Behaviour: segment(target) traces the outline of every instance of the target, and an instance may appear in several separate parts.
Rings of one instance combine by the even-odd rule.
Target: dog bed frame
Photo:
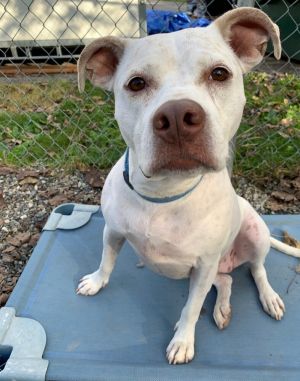
[[[276,321],[264,313],[260,304],[257,291],[246,265],[234,270],[231,302],[232,306],[232,318],[229,326],[223,331],[218,330],[212,318],[216,294],[213,288],[207,296],[196,331],[196,351],[194,361],[185,365],[168,365],[165,356],[165,350],[173,334],[173,329],[187,297],[188,280],[171,280],[157,275],[145,268],[137,268],[137,258],[128,244],[123,247],[108,286],[93,297],[78,296],[75,291],[79,280],[83,275],[96,270],[100,260],[104,222],[100,207],[76,204],[65,204],[55,209],[50,216],[39,241],[14,290],[7,303],[0,311],[0,380],[96,381],[173,380],[204,380],[257,381],[282,379],[300,381],[300,331],[299,327],[300,305],[300,291],[299,276],[295,270],[298,260],[287,256],[272,249],[267,258],[266,266],[270,283],[283,298],[286,308],[286,313],[282,321]],[[263,216],[273,235],[282,235],[283,229],[300,240],[300,216],[294,215]]]

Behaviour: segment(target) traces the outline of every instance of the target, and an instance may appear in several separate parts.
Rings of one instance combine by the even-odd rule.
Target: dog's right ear
[[[78,86],[80,92],[84,91],[86,77],[90,80],[93,85],[97,86],[110,91],[113,89],[114,75],[125,48],[125,39],[110,36],[97,39],[83,49],[77,64],[78,68]]]

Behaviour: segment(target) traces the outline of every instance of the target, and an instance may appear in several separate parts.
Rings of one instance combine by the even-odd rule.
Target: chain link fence
[[[211,20],[233,7],[248,5],[261,8],[280,26],[283,46],[283,59],[278,62],[273,59],[271,46],[263,63],[252,73],[245,78],[248,103],[237,139],[235,172],[244,176],[269,176],[284,172],[292,175],[299,171],[300,133],[300,110],[299,105],[300,83],[300,5],[299,1],[286,0],[236,1],[232,0],[164,1],[114,0],[110,1],[92,0],[0,0],[0,164],[21,166],[54,167],[81,167],[92,166],[100,168],[109,168],[123,152],[125,147],[113,117],[113,96],[89,85],[83,95],[77,92],[76,62],[85,44],[100,36],[111,35],[139,38],[147,35],[149,31],[149,15],[156,12],[158,17],[164,11],[170,11],[169,20],[178,20],[183,14],[193,20],[204,18]]]

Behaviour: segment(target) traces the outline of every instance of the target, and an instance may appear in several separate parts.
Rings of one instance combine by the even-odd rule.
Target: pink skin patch
[[[232,272],[235,267],[237,267],[236,263],[236,254],[233,247],[231,249],[227,251],[227,252],[221,259],[219,263],[219,267],[218,272],[221,273],[228,273]]]
[[[231,247],[222,257],[219,263],[218,273],[228,273],[232,272],[235,268],[246,262],[252,261],[255,255],[259,250],[257,249],[261,246],[262,242],[266,240],[266,234],[268,234],[260,223],[259,216],[251,212],[248,216],[246,216],[241,226],[241,228]]]

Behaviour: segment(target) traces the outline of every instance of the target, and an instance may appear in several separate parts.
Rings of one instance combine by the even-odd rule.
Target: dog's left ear
[[[280,33],[278,27],[265,13],[258,9],[247,7],[243,7],[228,12],[216,19],[212,26],[217,27],[223,36],[225,40],[231,47],[240,60],[242,65],[243,70],[245,73],[262,61],[262,59],[266,50],[268,40],[271,38],[274,46],[274,55],[276,59],[280,59],[281,53]]]

